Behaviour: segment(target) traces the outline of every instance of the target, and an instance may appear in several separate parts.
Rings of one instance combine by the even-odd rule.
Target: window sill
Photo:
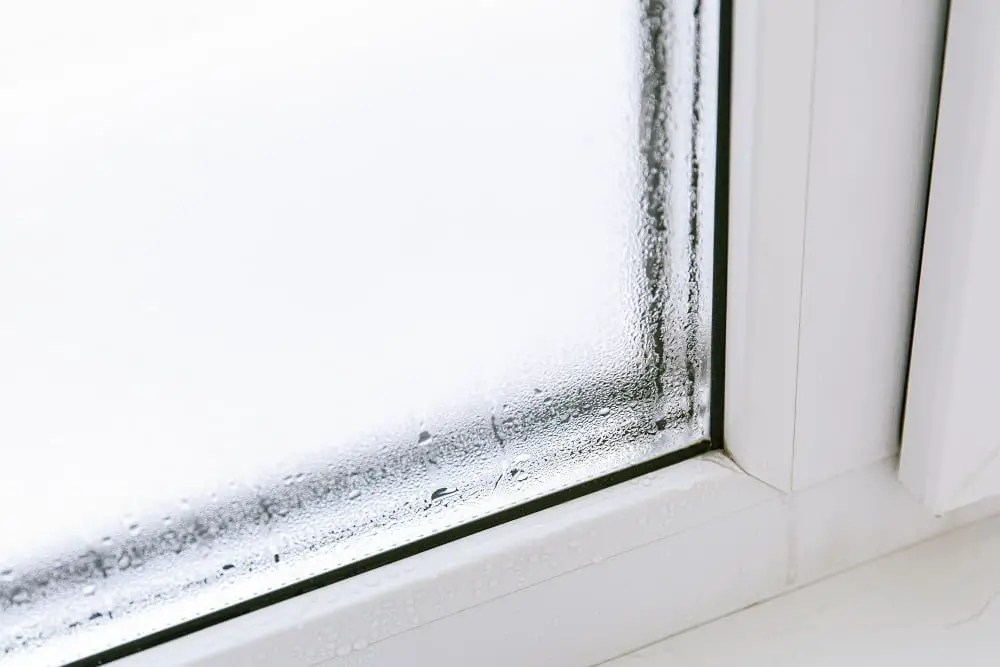
[[[939,518],[931,514],[897,482],[895,459],[887,459],[786,495],[744,473],[720,453],[711,453],[446,545],[353,578],[274,605],[123,659],[122,667],[160,665],[231,665],[264,666],[434,664],[438,667],[450,665],[590,665],[999,511],[1000,502],[982,503]]]
[[[1000,559],[1000,517],[994,517],[906,549],[767,602],[717,620],[604,664],[604,667],[686,667],[735,664],[774,667],[797,667],[807,662],[812,667],[934,667],[953,665],[993,667],[1000,649],[1000,610],[996,602],[1000,588],[1000,571],[994,566]]]

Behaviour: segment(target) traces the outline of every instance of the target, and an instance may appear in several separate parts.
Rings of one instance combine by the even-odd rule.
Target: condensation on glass
[[[48,665],[83,657],[696,441],[707,436],[718,3],[692,0],[306,1],[128,3],[40,0],[0,9],[0,403],[0,657],[10,665]]]

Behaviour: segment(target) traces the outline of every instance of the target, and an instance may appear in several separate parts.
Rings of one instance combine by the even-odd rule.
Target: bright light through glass
[[[81,657],[692,442],[706,435],[716,42],[716,3],[674,2],[389,0],[133,3],[42,0],[0,10],[0,234],[0,507],[0,653],[25,666]]]

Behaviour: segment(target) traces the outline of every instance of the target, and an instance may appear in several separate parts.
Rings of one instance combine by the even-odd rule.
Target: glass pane
[[[179,0],[160,2],[38,0],[0,8],[0,401],[0,507],[0,655],[14,665],[52,664],[86,656],[699,440],[707,435],[718,2],[368,0]]]

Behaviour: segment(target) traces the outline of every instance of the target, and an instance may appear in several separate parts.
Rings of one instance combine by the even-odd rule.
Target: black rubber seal
[[[724,418],[725,412],[725,371],[726,325],[730,199],[730,162],[733,0],[721,0],[718,73],[717,129],[715,184],[715,219],[713,261],[711,343],[710,364],[711,371],[710,388],[709,437],[716,448],[725,448]]]

